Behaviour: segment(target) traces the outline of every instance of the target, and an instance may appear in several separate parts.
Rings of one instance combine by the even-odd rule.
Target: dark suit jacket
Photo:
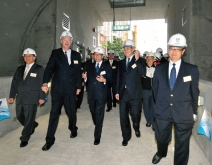
[[[99,100],[106,101],[107,96],[107,92],[108,86],[111,86],[112,80],[112,70],[109,64],[105,62],[102,62],[102,63],[98,72],[99,73],[96,73],[95,63],[92,63],[89,68],[87,74],[88,88],[87,86],[88,94],[88,100],[90,100],[94,99]],[[99,75],[104,72],[106,73],[102,75],[106,80],[106,84],[103,83],[96,80],[97,75],[99,76]]]
[[[18,104],[21,102],[24,104],[38,104],[40,99],[44,100],[45,98],[45,94],[46,93],[42,92],[41,87],[43,83],[43,78],[44,68],[41,66],[35,63],[34,63],[28,73],[24,81],[23,78],[23,77],[26,65],[19,66],[14,74],[11,86],[9,98],[15,98],[16,96],[16,104]]]
[[[116,94],[119,94],[119,99],[121,99],[125,90],[127,90],[128,95],[130,98],[131,99],[141,99],[141,77],[144,73],[145,75],[145,66],[143,66],[142,62],[140,59],[136,61],[135,62],[135,57],[133,57],[130,62],[128,66],[128,69],[126,69],[126,58],[120,61],[119,60],[118,74],[117,79]],[[126,89],[125,87],[126,85]]]
[[[118,61],[115,60],[114,59],[111,67],[112,69],[112,91],[115,92],[116,90],[116,83],[117,79],[118,67]],[[110,63],[108,59],[107,61],[104,61],[110,65]]]
[[[63,52],[62,48],[60,48],[52,51],[51,55],[47,64],[44,74],[43,83],[49,83],[52,77],[52,81],[51,92],[56,93],[72,94],[76,94],[76,89],[81,89],[82,83],[81,64],[81,58],[79,53],[73,50],[71,50],[71,65],[68,64],[68,61]]]
[[[171,112],[173,118],[176,123],[186,123],[193,122],[193,114],[197,114],[197,107],[199,92],[198,86],[199,76],[199,72],[197,66],[187,63],[182,61],[176,81],[173,90],[171,91],[169,83],[169,62],[166,62],[156,66],[153,79],[153,90],[156,101],[155,116],[156,118],[164,120],[167,120]],[[189,76],[191,77],[191,81],[185,81],[185,76]]]

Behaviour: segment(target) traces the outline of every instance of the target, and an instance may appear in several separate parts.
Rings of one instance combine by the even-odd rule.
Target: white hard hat
[[[110,53],[114,54],[114,51],[113,50],[109,50],[108,53],[109,55]]]
[[[36,56],[37,56],[35,51],[33,49],[29,48],[28,48],[24,50],[22,55],[24,56],[26,54],[32,54]]]
[[[100,47],[96,47],[94,50],[94,53],[97,53],[104,54],[104,48],[103,48],[99,46]]]
[[[123,46],[124,47],[130,47],[134,48],[135,47],[134,44],[133,40],[127,39],[129,40],[126,40]]]
[[[162,56],[165,57],[169,57],[169,55],[170,54],[166,53]]]
[[[103,58],[106,60],[109,58],[105,55]]]
[[[150,52],[146,51],[142,54],[145,55],[146,55]]]
[[[119,54],[117,53],[114,54],[115,57],[119,57]]]
[[[90,55],[86,55],[86,58],[90,58]]]
[[[73,39],[72,35],[69,31],[66,31],[62,32],[62,33],[60,37],[61,40],[62,38],[62,37],[66,36],[71,38],[72,39]]]
[[[91,54],[95,53],[94,52],[94,48],[92,51],[91,49]]]
[[[163,52],[162,48],[158,48],[157,47],[156,52],[162,53]]]
[[[184,47],[187,47],[186,40],[186,39],[183,35],[178,33],[179,34],[176,34],[170,37],[168,44],[168,46]]]
[[[160,60],[161,58],[161,54],[158,52],[156,52],[154,53],[156,60]]]
[[[146,57],[150,56],[154,57],[154,60],[156,58],[154,53],[149,52],[146,56]]]

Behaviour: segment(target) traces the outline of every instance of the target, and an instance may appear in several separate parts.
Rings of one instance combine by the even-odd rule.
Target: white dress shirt
[[[71,49],[67,50],[69,51],[64,51],[63,49],[64,55],[65,53],[66,52],[68,60],[69,66],[71,63]]]

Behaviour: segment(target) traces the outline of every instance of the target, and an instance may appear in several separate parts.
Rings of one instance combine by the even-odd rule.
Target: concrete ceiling
[[[115,8],[115,20],[118,21],[127,21],[131,19],[132,20],[139,20],[156,19],[160,19],[165,18],[166,14],[168,8],[169,0],[146,0],[146,4],[145,6],[135,7],[131,7],[131,11],[130,13],[130,8]],[[113,21],[113,10],[110,6],[110,4],[109,0],[90,0],[90,2],[101,18],[103,22],[106,22]],[[130,16],[131,14],[131,18]]]

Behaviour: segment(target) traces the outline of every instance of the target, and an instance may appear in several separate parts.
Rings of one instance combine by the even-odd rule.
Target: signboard
[[[130,31],[130,25],[114,25],[112,29],[114,30],[112,31]]]

